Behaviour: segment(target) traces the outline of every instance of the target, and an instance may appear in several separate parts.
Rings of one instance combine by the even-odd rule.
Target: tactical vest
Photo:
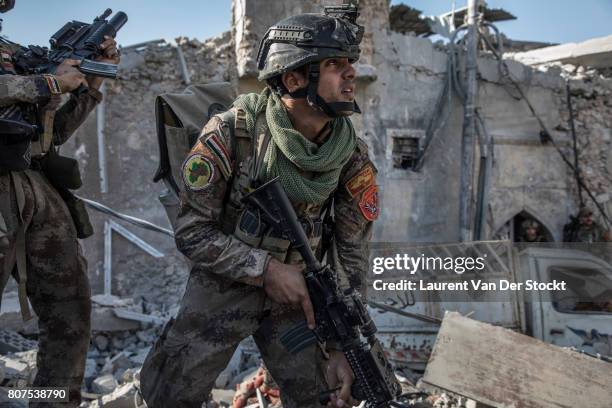
[[[24,104],[14,104],[0,108],[0,171],[15,170],[24,170],[29,167],[32,154],[32,140],[35,136],[35,129],[31,124],[34,119],[34,111],[31,106]],[[0,40],[0,75],[17,75],[14,64],[13,55],[18,46]]]
[[[234,163],[233,174],[228,186],[221,218],[221,229],[227,236],[231,234],[243,242],[255,248],[260,248],[269,252],[271,256],[284,263],[297,264],[303,263],[302,257],[297,250],[290,248],[290,242],[263,225],[257,212],[245,207],[241,200],[246,195],[253,190],[253,183],[263,162],[263,158],[271,137],[264,112],[257,117],[253,136],[247,132],[245,113],[238,108],[235,112],[231,110],[219,115],[224,122],[231,126],[222,130],[227,133],[224,140],[231,140],[234,154]],[[310,241],[311,247],[315,253],[320,256],[322,250],[321,246],[323,233],[328,226],[324,225],[323,212],[329,213],[333,193],[325,204],[319,205],[303,203],[292,203]],[[331,217],[326,217],[325,224],[331,223]]]

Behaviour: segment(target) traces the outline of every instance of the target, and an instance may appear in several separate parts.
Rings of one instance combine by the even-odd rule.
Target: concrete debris
[[[93,342],[98,349],[98,350],[103,351],[107,350],[109,343],[109,341],[107,337],[103,335],[99,334],[94,337]]]
[[[227,366],[221,373],[216,380],[215,385],[218,388],[227,388],[234,389],[236,385],[243,380],[244,375],[250,371],[253,371],[259,364],[259,353],[252,337],[249,337],[241,342],[234,353]]]
[[[117,380],[115,378],[112,374],[105,374],[100,377],[96,378],[92,383],[92,389],[95,393],[105,395],[103,394],[108,394],[112,392],[117,388],[118,384]]]
[[[5,293],[2,296],[2,301],[0,305],[0,327],[4,330],[13,331],[25,336],[36,335],[38,334],[38,320],[36,316],[26,322],[24,322],[21,315],[18,296],[18,291],[7,289]],[[12,281],[11,284],[15,284]]]
[[[37,347],[37,342],[32,341],[22,336],[18,333],[11,330],[0,329],[0,353],[5,354],[11,352],[16,352],[29,350]]]
[[[0,363],[3,367],[2,386],[7,387],[23,387],[31,383],[36,373],[36,367],[35,360],[36,352],[35,350],[31,353],[14,353],[6,355],[0,355]],[[34,361],[32,361],[31,354],[34,356]]]
[[[27,400],[18,399],[10,398],[8,396],[8,388],[0,387],[0,407],[5,408],[27,408],[28,404]]]
[[[116,316],[111,308],[98,308],[94,307],[92,310],[92,331],[97,332],[101,331],[108,332],[113,332],[135,330],[140,329],[140,323],[136,321],[123,319]]]
[[[136,396],[137,392],[136,383],[130,382],[117,387],[112,393],[102,396],[87,406],[90,408],[136,408],[145,407],[142,401],[138,402]]]
[[[84,378],[86,382],[91,382],[96,375],[97,373],[97,365],[96,360],[91,358],[87,358],[86,361],[84,373]]]
[[[129,320],[137,321],[143,323],[148,323],[161,324],[165,323],[165,319],[156,316],[139,313],[128,310],[122,309],[115,309],[114,312],[116,316],[124,319]]]
[[[142,349],[138,350],[138,352],[130,356],[130,360],[136,365],[142,365],[150,349],[150,347],[149,347]],[[153,343],[153,341],[150,342]]]
[[[560,62],[566,64],[570,64],[600,68],[604,68],[612,66],[612,34],[611,36],[590,39],[580,43],[568,43],[515,54],[510,56],[514,59],[528,65],[538,65],[553,62]]]
[[[492,407],[518,406],[523,407],[568,407],[584,406],[586,397],[590,408],[608,408],[612,399],[612,390],[609,386],[610,363],[543,342],[511,330],[466,318],[455,312],[447,312],[441,327],[422,381],[423,388],[433,387],[460,394]]]

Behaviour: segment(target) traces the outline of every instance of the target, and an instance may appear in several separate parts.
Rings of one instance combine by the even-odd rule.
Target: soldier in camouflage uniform
[[[344,356],[334,344],[326,344],[327,360],[322,359],[322,350],[314,346],[292,355],[280,344],[279,335],[305,319],[314,328],[314,316],[302,273],[304,265],[297,251],[289,247],[289,242],[269,231],[262,231],[257,213],[243,207],[241,199],[256,186],[278,176],[304,226],[314,251],[321,253],[324,208],[328,205],[334,209],[335,221],[332,243],[327,249],[328,259],[337,271],[340,286],[364,290],[372,223],[378,216],[376,169],[369,158],[366,144],[356,136],[348,116],[359,111],[354,99],[356,73],[352,65],[358,59],[361,28],[342,19],[320,14],[310,14],[292,17],[278,23],[269,30],[260,47],[259,58],[260,80],[267,80],[264,92],[240,96],[228,112],[214,116],[206,125],[182,168],[184,188],[176,233],[177,246],[194,264],[177,318],[169,323],[148,356],[141,371],[141,392],[150,408],[199,407],[207,399],[217,376],[226,366],[240,341],[252,335],[270,372],[280,387],[284,408],[318,407],[318,391],[339,386],[329,405],[342,406],[353,402],[350,393],[353,374]],[[292,27],[293,38],[287,34],[286,27]]]
[[[600,242],[611,242],[610,231],[606,230],[593,220],[593,213],[591,209],[587,207],[582,207],[578,214],[578,218],[579,224],[575,234],[575,242],[583,242],[587,243]]]
[[[102,97],[98,89],[103,79],[86,77],[74,67],[79,61],[67,60],[59,66],[55,75],[19,75],[14,66],[13,55],[20,46],[0,38],[0,51],[2,62],[0,69],[0,118],[24,124],[35,124],[39,126],[38,136],[29,144],[0,133],[0,207],[0,296],[11,274],[19,281],[22,309],[25,318],[29,313],[25,294],[39,318],[39,346],[37,358],[37,374],[33,385],[39,387],[68,387],[70,403],[30,403],[30,407],[77,407],[80,402],[80,389],[83,378],[85,361],[89,343],[90,319],[90,291],[85,260],[82,256],[73,220],[65,202],[36,165],[54,145],[61,145],[83,122]],[[118,63],[118,53],[114,39],[108,38],[102,46],[106,52],[101,61]],[[32,167],[20,170],[13,159],[18,158],[29,162],[31,156]],[[43,131],[50,130],[51,139],[49,146],[42,146]],[[77,96],[69,93],[82,85],[88,86],[88,91]],[[12,8],[13,1],[0,1],[0,12]],[[69,99],[57,110],[62,95],[66,95]],[[21,157],[12,155],[19,150],[18,146],[25,146]]]
[[[521,223],[521,232],[519,238],[519,242],[526,242],[530,243],[539,242],[547,242],[547,240],[540,232],[540,224],[536,220],[532,219],[527,219]]]

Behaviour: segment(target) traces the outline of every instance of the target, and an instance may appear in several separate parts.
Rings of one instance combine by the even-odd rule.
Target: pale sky
[[[2,16],[4,21],[2,33],[12,40],[24,44],[48,45],[48,38],[69,20],[90,21],[108,7],[116,11],[122,10],[128,14],[129,20],[118,36],[118,42],[124,46],[160,38],[172,40],[178,36],[185,36],[202,40],[229,30],[231,23],[231,0],[105,0],[98,2],[78,0],[16,0],[15,8]],[[517,16],[519,20],[497,24],[503,33],[514,39],[561,43],[582,41],[588,39],[612,34],[612,0],[583,0],[579,2],[567,0],[489,0],[488,5],[493,8],[504,8]],[[403,2],[423,11],[424,15],[437,15],[451,10],[454,0],[404,0]],[[464,6],[467,0],[455,0],[456,7]],[[397,0],[393,0],[392,4],[401,3]]]

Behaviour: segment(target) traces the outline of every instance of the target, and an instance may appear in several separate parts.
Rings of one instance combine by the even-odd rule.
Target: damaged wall
[[[166,44],[153,44],[137,49],[128,49],[123,52],[119,80],[106,82],[104,133],[108,188],[106,193],[101,193],[99,153],[96,128],[97,112],[92,114],[86,123],[63,148],[64,154],[73,155],[79,159],[85,185],[78,193],[84,197],[98,201],[120,212],[170,228],[165,212],[157,197],[166,190],[162,183],[155,184],[151,181],[158,165],[158,148],[154,115],[154,100],[159,93],[181,91],[185,86],[176,47]],[[187,276],[187,267],[172,238],[120,222],[124,226],[165,255],[162,259],[153,258],[121,236],[113,234],[113,294],[124,296],[144,296],[146,300],[164,304],[175,304],[180,298]],[[188,72],[193,82],[225,81],[230,79],[228,68],[232,66],[233,54],[230,33],[227,32],[204,43],[197,40],[176,39],[185,57]],[[110,218],[105,215],[89,210],[96,234],[82,243],[88,260],[93,294],[103,291],[104,252],[104,222]]]
[[[364,113],[353,117],[358,132],[367,142],[378,169],[383,211],[375,229],[375,239],[381,241],[446,242],[458,240],[459,176],[463,112],[459,99],[452,97],[449,118],[434,138],[420,172],[393,167],[393,139],[400,137],[422,138],[446,79],[447,52],[427,39],[397,33],[389,29],[387,0],[365,0],[361,20],[366,27],[361,61],[357,64],[358,80],[357,97]],[[175,45],[152,44],[124,52],[120,80],[108,83],[106,115],[106,151],[109,185],[108,193],[100,193],[98,153],[95,116],[72,139],[67,150],[79,157],[85,178],[85,186],[79,194],[102,202],[118,210],[168,227],[166,216],[156,197],[166,188],[150,181],[157,167],[157,144],[154,124],[153,103],[158,93],[183,90],[185,85]],[[494,145],[493,167],[487,213],[486,237],[490,238],[513,216],[524,210],[538,217],[558,241],[569,214],[576,212],[578,204],[573,178],[552,146],[540,144],[538,124],[525,104],[500,76],[497,61],[485,57],[478,61],[481,79],[478,106]],[[233,30],[208,41],[178,39],[192,83],[228,80],[240,91],[259,91],[262,86],[256,80],[255,59],[260,40],[270,24],[292,14],[319,10],[323,1],[306,2],[295,0],[280,3],[270,0],[235,0],[233,4]],[[602,202],[609,202],[612,165],[610,150],[610,81],[586,74],[572,80],[582,165],[587,182]],[[115,290],[126,295],[136,290],[144,294],[165,291],[171,292],[185,282],[186,268],[171,239],[158,234],[128,227],[166,255],[162,260],[151,259],[119,236],[115,238]],[[538,71],[517,62],[509,62],[511,74],[519,81],[559,145],[571,156],[571,138],[568,132],[564,82],[559,70]],[[92,213],[98,234],[84,242],[95,292],[100,293],[103,267],[103,223],[107,216]],[[150,276],[166,276],[160,280],[150,280]]]

